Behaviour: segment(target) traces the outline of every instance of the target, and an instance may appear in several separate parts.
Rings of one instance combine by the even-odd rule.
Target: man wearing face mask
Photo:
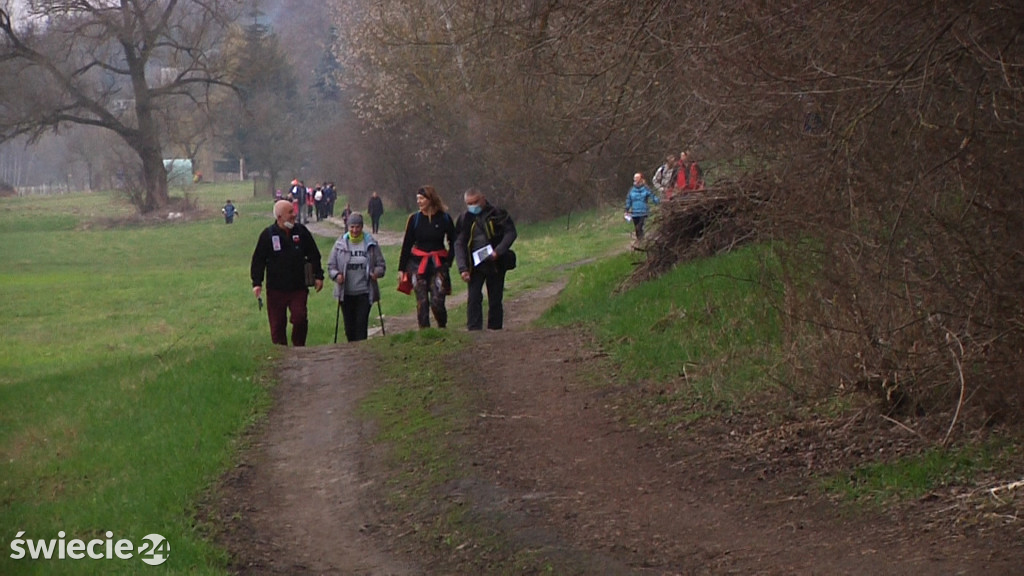
[[[307,305],[308,295],[306,264],[311,266],[314,287],[317,293],[322,289],[324,278],[320,253],[314,238],[304,225],[296,223],[296,214],[292,203],[284,199],[274,204],[275,222],[261,232],[252,256],[250,272],[254,296],[259,299],[263,293],[262,284],[266,274],[267,310],[273,344],[288,346],[287,323],[290,314],[292,326],[292,345],[305,346],[308,329]]]
[[[515,266],[511,245],[517,237],[517,232],[513,221],[506,210],[490,205],[481,191],[471,187],[464,195],[467,211],[459,219],[457,226],[458,233],[455,245],[456,262],[462,279],[468,283],[467,304],[467,328],[472,331],[483,329],[483,286],[487,287],[488,308],[487,329],[500,330],[503,326],[503,293],[506,272]]]

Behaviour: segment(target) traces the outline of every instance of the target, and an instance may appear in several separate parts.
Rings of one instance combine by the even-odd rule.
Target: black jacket
[[[371,197],[368,203],[368,212],[371,217],[379,217],[384,213],[384,209],[382,200],[379,196],[377,197]]]
[[[250,274],[253,286],[261,285],[266,274],[266,289],[271,290],[292,291],[306,289],[304,266],[307,261],[312,262],[315,279],[323,280],[324,274],[321,263],[321,255],[315,240],[310,232],[303,224],[296,223],[291,231],[281,229],[276,222],[261,232],[252,257]]]
[[[399,270],[406,271],[411,260],[419,264],[420,258],[412,254],[413,246],[427,253],[446,249],[449,253],[443,264],[445,268],[449,267],[454,259],[452,247],[455,240],[456,230],[452,217],[446,212],[440,212],[429,217],[418,211],[410,215],[408,219],[399,259]]]
[[[474,238],[485,238],[495,251],[498,257],[504,256],[510,249],[512,244],[517,238],[517,231],[512,219],[506,210],[493,206],[488,201],[477,216],[468,212],[461,214],[457,225],[458,233],[455,244],[455,256],[458,269],[460,273],[473,269],[470,256],[472,252],[482,247],[478,242],[474,242]]]

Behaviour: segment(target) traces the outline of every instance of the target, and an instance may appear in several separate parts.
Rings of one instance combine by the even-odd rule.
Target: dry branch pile
[[[746,178],[719,182],[713,188],[662,202],[653,217],[653,228],[640,247],[647,257],[637,268],[626,283],[632,285],[658,277],[673,268],[677,263],[722,253],[762,237],[764,228],[760,225],[765,207],[773,193],[772,184],[765,178]]]

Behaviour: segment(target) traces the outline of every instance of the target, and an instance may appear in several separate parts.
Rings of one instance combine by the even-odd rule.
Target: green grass
[[[170,540],[172,554],[162,569],[170,573],[223,574],[226,561],[224,553],[205,540],[193,517],[195,503],[231,462],[239,434],[268,407],[267,371],[274,353],[266,339],[266,319],[256,312],[246,278],[247,260],[258,226],[253,218],[226,227],[219,218],[183,224],[110,229],[95,225],[98,220],[131,215],[131,209],[106,194],[0,200],[0,239],[7,247],[0,256],[1,312],[8,323],[0,338],[0,526],[0,543],[6,551],[18,530],[28,539],[53,539],[63,530],[69,538],[89,539],[108,531],[137,543],[144,535],[157,532]],[[0,574],[133,574],[140,571],[140,560],[17,561],[0,554]],[[206,200],[218,210],[224,187]],[[258,212],[258,204],[239,200],[244,212]]]
[[[618,378],[626,382],[650,381],[676,384],[673,395],[688,401],[697,400],[705,404],[729,403],[767,384],[765,370],[776,354],[781,338],[780,325],[775,312],[765,299],[759,274],[769,253],[762,247],[747,247],[725,255],[680,265],[660,278],[624,291],[617,290],[633,269],[637,256],[624,254],[578,269],[559,302],[543,316],[542,323],[554,326],[580,324],[590,328],[616,368]]]
[[[884,505],[892,502],[919,499],[931,492],[945,487],[961,485],[971,485],[975,477],[991,468],[996,462],[1009,458],[1015,450],[1012,446],[991,444],[944,449],[937,447],[920,454],[888,462],[873,463],[822,480],[821,486],[824,491],[839,496],[846,502],[858,502]]]

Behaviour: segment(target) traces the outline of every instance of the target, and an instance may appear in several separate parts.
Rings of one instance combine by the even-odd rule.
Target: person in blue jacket
[[[232,224],[235,216],[240,214],[234,205],[233,206],[232,200],[228,199],[225,205],[222,209],[226,224]]]
[[[649,213],[648,203],[660,204],[660,200],[647,186],[642,173],[638,173],[634,174],[632,186],[627,194],[625,207],[627,216],[632,220],[635,230],[637,243],[644,239],[644,225]]]

